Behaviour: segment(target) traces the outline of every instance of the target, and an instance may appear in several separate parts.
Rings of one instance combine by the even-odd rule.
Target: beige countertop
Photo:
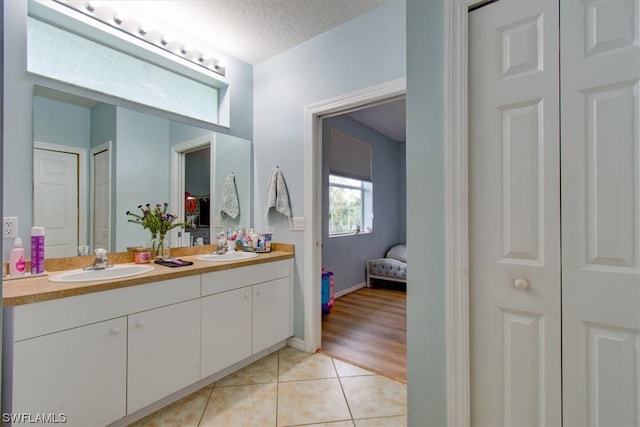
[[[52,282],[48,280],[48,275],[3,281],[3,306],[15,306],[120,288],[158,281],[178,278],[281,260],[294,258],[294,249],[292,245],[274,243],[272,252],[259,254],[256,258],[238,261],[218,262],[210,262],[198,260],[198,255],[211,252],[211,246],[172,249],[171,255],[187,261],[192,261],[193,265],[174,268],[151,263],[155,268],[149,272],[132,277],[86,282]],[[81,268],[90,264],[94,257],[77,257],[54,260],[46,260],[45,269],[50,272]],[[129,253],[109,254],[110,263],[118,264],[133,262],[133,254]]]

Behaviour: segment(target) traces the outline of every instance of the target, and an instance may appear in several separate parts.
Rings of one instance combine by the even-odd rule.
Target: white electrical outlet
[[[2,232],[3,238],[14,238],[18,237],[18,217],[3,217],[3,222],[2,226],[3,226]]]

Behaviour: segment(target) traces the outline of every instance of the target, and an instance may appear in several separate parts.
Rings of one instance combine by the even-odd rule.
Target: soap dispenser
[[[23,247],[22,240],[21,238],[16,238],[14,242],[14,246],[10,253],[9,266],[9,273],[11,277],[22,276],[25,274],[26,265],[25,256],[25,251]]]

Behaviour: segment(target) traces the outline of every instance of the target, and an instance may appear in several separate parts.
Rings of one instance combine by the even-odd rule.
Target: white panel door
[[[93,154],[93,173],[92,177],[93,181],[92,190],[93,240],[93,248],[103,248],[110,251],[110,194],[111,190],[110,181],[110,152],[108,148]]]
[[[78,154],[39,149],[34,149],[34,225],[44,227],[46,236],[45,241],[45,258],[52,258],[77,256],[79,226],[78,207]]]
[[[560,0],[561,10],[562,192],[563,393],[565,425],[636,426],[640,423],[640,191],[639,97],[640,61],[639,36],[640,2],[636,0]]]
[[[561,423],[560,246],[559,120],[558,1],[502,0],[469,13],[469,181],[470,297],[471,421],[473,425],[557,425]]]

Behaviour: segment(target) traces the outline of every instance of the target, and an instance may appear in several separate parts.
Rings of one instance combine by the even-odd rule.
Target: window
[[[334,236],[350,234],[355,234],[372,231],[372,183],[367,181],[343,177],[335,175],[329,175],[329,235]]]

